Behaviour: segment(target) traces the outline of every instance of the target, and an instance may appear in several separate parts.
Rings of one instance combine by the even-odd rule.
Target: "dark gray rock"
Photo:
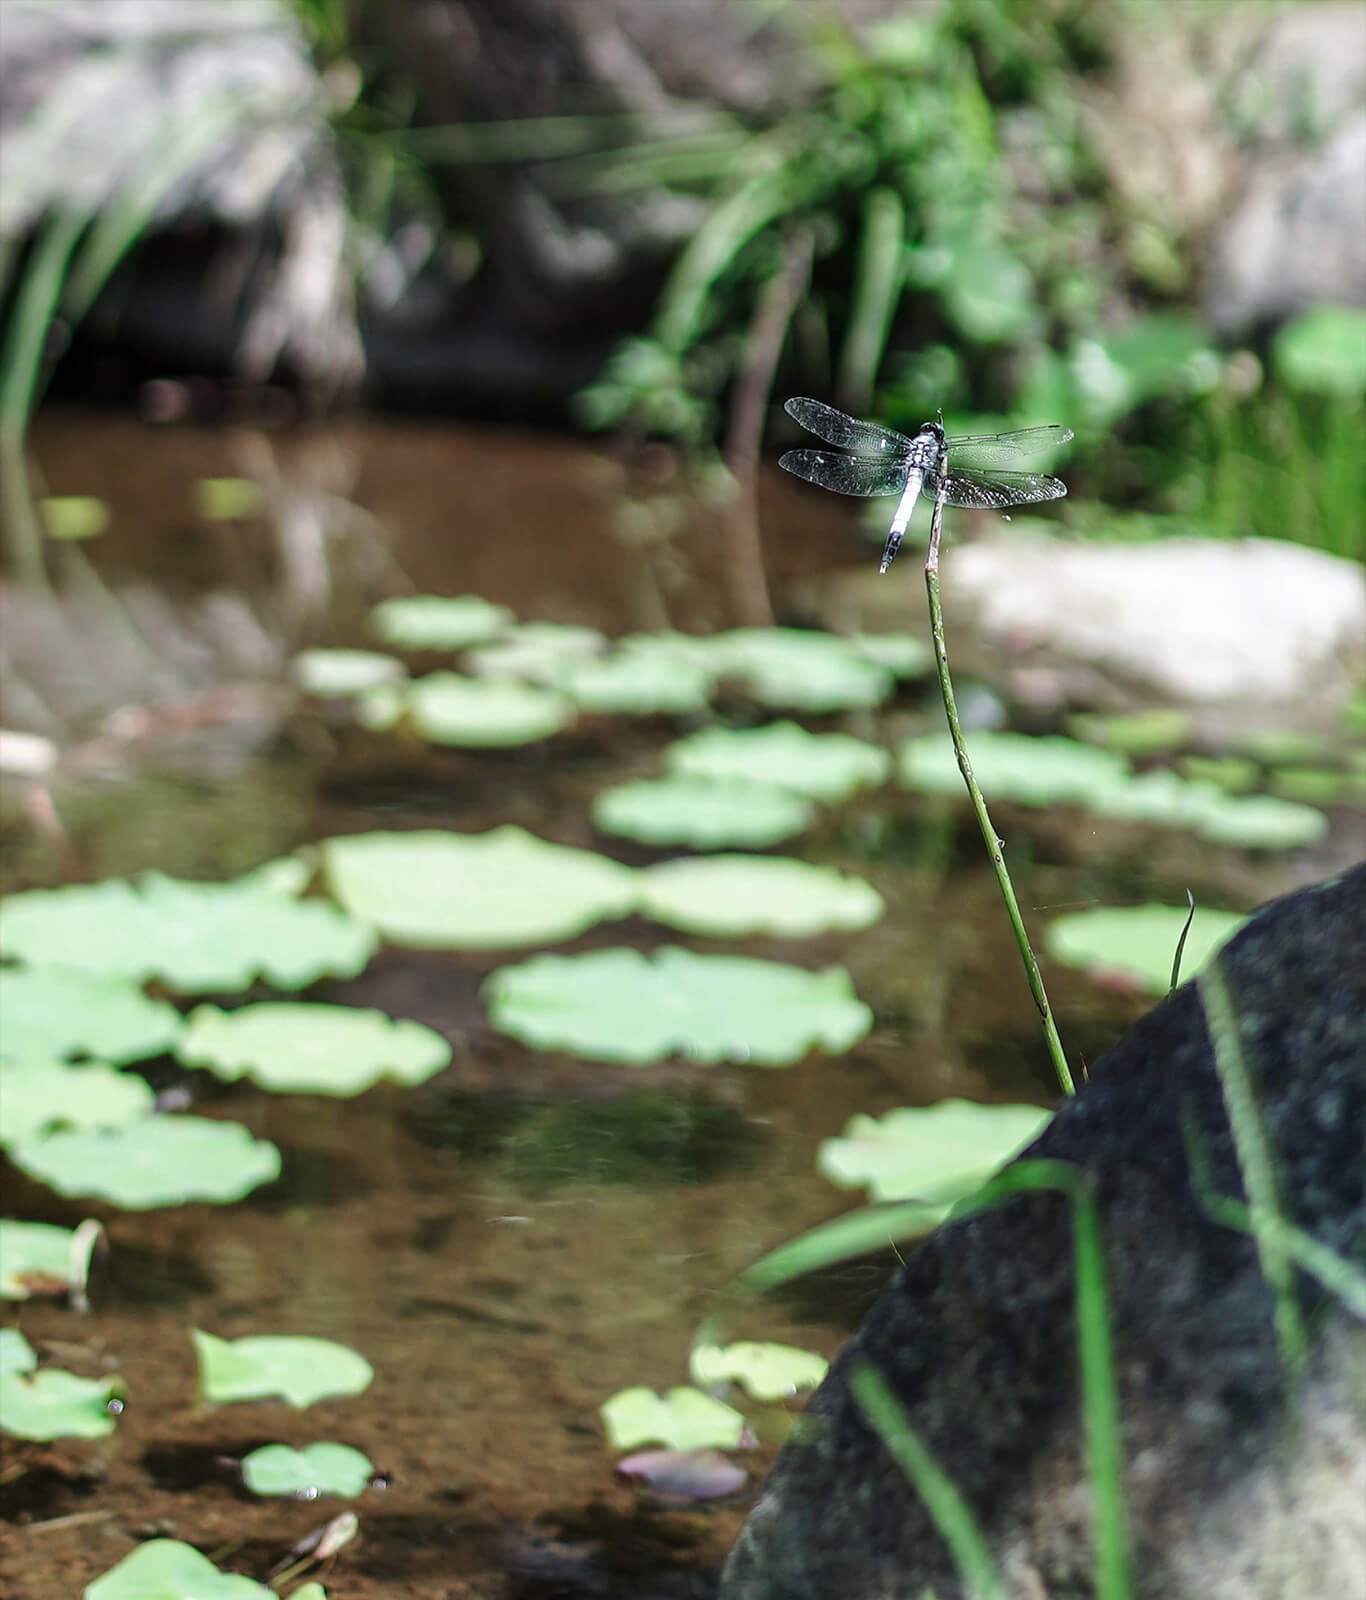
[[[1127,1502],[1139,1594],[1169,1600],[1346,1600],[1366,1594],[1366,1326],[1312,1280],[1297,1280],[1313,1343],[1298,1384],[1288,1378],[1274,1335],[1271,1298],[1249,1237],[1212,1221],[1192,1185],[1183,1130],[1200,1143],[1220,1195],[1243,1195],[1238,1164],[1196,986],[1189,982],[1138,1023],[1106,1056],[1024,1156],[1063,1159],[1088,1173],[1100,1209],[1120,1394]],[[725,1569],[721,1600],[949,1600],[966,1594],[931,1518],[853,1402],[846,1380],[856,1361],[881,1370],[934,1457],[960,1488],[995,1554],[1008,1594],[1021,1600],[1091,1596],[1090,1497],[1079,1425],[1069,1202],[1040,1191],[937,1232],[909,1260],[833,1366],[796,1438],[784,1449]],[[1286,1210],[1298,1226],[1359,1268],[1366,1259],[1366,864],[1341,878],[1270,903],[1229,946],[1222,958]]]

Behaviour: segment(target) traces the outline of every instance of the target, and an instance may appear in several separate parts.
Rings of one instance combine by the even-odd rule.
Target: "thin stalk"
[[[972,803],[984,843],[991,858],[1043,1029],[1057,1079],[1064,1094],[1073,1094],[1075,1090],[1036,959],[1027,934],[1005,862],[1003,841],[997,836],[970,763],[956,707],[945,644],[939,577],[939,552],[943,511],[948,484],[945,452],[941,451],[938,493],[934,505],[925,571],[936,663],[943,702],[958,763]]]

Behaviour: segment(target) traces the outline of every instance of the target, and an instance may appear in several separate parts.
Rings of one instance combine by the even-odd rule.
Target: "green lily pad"
[[[1274,797],[1319,807],[1345,804],[1351,796],[1359,803],[1366,798],[1359,783],[1354,794],[1351,775],[1343,770],[1317,767],[1286,767],[1274,772],[1270,779],[1270,788]]]
[[[968,741],[968,755],[978,782],[986,798],[1008,800],[1028,806],[1093,803],[1096,795],[1122,782],[1129,774],[1128,762],[1118,753],[1059,737],[1037,738],[1019,734],[984,731],[973,734]],[[966,799],[966,791],[949,734],[945,731],[912,738],[901,746],[898,756],[901,781],[911,788],[932,793],[960,795]]]
[[[846,799],[858,789],[883,783],[891,766],[890,754],[876,745],[839,733],[813,734],[789,720],[749,730],[708,728],[676,741],[665,750],[665,759],[671,771],[683,776],[722,779],[740,778],[778,785],[816,800],[831,803]]]
[[[9,1146],[57,1125],[73,1127],[121,1126],[153,1112],[155,1095],[146,1080],[97,1061],[75,1065],[44,1059],[0,1060],[0,1146]]]
[[[731,845],[764,848],[801,832],[810,822],[814,811],[811,803],[789,789],[748,780],[679,776],[655,780],[641,780],[602,790],[592,805],[592,820],[599,830],[658,846],[685,844],[703,850]]]
[[[621,947],[572,956],[545,954],[493,972],[483,987],[492,1025],[537,1049],[570,1051],[592,1058],[643,1066],[678,1054],[707,1065],[730,1060],[768,1067],[791,1064],[816,1047],[835,1054],[847,1049],[871,1027],[872,1013],[857,997],[846,969],[834,966],[816,974],[790,965],[739,956],[706,956],[668,946],[650,956]]]
[[[747,628],[714,635],[711,641],[717,671],[739,679],[752,697],[767,705],[804,710],[815,713],[878,705],[888,698],[895,686],[892,672],[865,658],[846,637],[808,630]]]
[[[415,730],[428,742],[451,746],[479,748],[505,748],[550,737],[575,719],[573,702],[553,691],[512,681],[474,679],[445,671],[432,673],[410,684],[406,712]]]
[[[1321,305],[1305,310],[1282,326],[1272,341],[1273,364],[1278,377],[1291,388],[1312,393],[1359,397],[1366,389],[1366,312],[1359,307]]]
[[[948,1207],[977,1189],[1039,1133],[1053,1113],[1036,1107],[1021,1105],[982,1105],[952,1097],[927,1108],[897,1108],[878,1118],[860,1114],[851,1119],[841,1136],[823,1141],[817,1154],[817,1170],[841,1188],[866,1187],[870,1201],[913,1199]]]
[[[65,1292],[70,1277],[74,1231],[50,1224],[0,1219],[0,1298],[16,1300],[28,1299],[35,1292]]]
[[[370,1460],[360,1451],[341,1443],[317,1442],[298,1450],[280,1443],[267,1445],[250,1452],[240,1463],[243,1480],[252,1493],[264,1496],[285,1495],[312,1499],[324,1494],[355,1499],[367,1488],[375,1469]]]
[[[117,880],[12,895],[0,907],[0,940],[8,954],[35,967],[60,967],[142,982],[153,977],[184,993],[246,989],[260,975],[276,988],[299,989],[325,975],[353,977],[364,968],[380,942],[374,930],[321,899],[297,900],[276,886],[279,876],[260,872],[226,883],[189,882],[149,871],[133,883]]]
[[[58,496],[39,499],[38,507],[45,534],[51,539],[68,541],[89,539],[103,534],[109,526],[110,516],[108,504],[100,498],[88,496]]]
[[[201,516],[210,521],[245,521],[257,515],[263,506],[264,498],[261,486],[254,480],[237,476],[197,478],[193,486],[196,509]]]
[[[168,1003],[146,997],[137,986],[120,979],[52,969],[0,968],[0,1057],[37,1058],[86,1054],[121,1063],[156,1055],[173,1044],[182,1024],[180,1014]]]
[[[699,1388],[708,1389],[725,1382],[738,1381],[755,1400],[771,1402],[789,1398],[804,1388],[815,1388],[822,1382],[828,1369],[828,1362],[819,1355],[800,1348],[770,1343],[739,1341],[723,1347],[701,1343],[693,1349],[690,1360],[690,1375]]]
[[[387,731],[400,722],[408,707],[408,685],[406,679],[401,683],[380,684],[364,690],[357,696],[352,711],[355,722],[360,726],[373,732]]]
[[[200,1005],[190,1015],[176,1051],[186,1065],[207,1068],[226,1082],[245,1077],[272,1091],[350,1096],[366,1091],[383,1076],[408,1086],[425,1081],[450,1063],[452,1046],[437,1032],[409,1019],[393,1020],[379,1011],[309,1003],[260,1003],[225,1012],[211,1005]]]
[[[860,633],[849,637],[849,644],[861,658],[889,671],[898,679],[919,677],[931,671],[934,665],[933,651],[928,642],[914,635],[902,633]]]
[[[1166,769],[1157,769],[1115,784],[1094,796],[1089,804],[1096,813],[1120,820],[1189,828],[1210,842],[1241,848],[1287,849],[1314,842],[1327,834],[1328,820],[1321,812],[1300,803],[1263,795],[1229,796],[1211,784],[1189,781]]]
[[[886,906],[877,891],[862,878],[787,858],[724,854],[662,863],[642,870],[640,910],[648,918],[685,931],[723,938],[740,938],[763,934],[801,939],[832,930],[857,931],[880,919]]]
[[[622,1451],[652,1441],[680,1451],[708,1448],[732,1449],[739,1447],[746,1423],[740,1412],[693,1387],[678,1386],[663,1397],[643,1386],[618,1391],[601,1406],[600,1413],[611,1448]]]
[[[1156,707],[1133,713],[1105,715],[1081,713],[1068,717],[1068,732],[1077,739],[1131,755],[1142,755],[1177,749],[1190,741],[1194,731],[1194,718],[1182,709]]]
[[[228,1341],[195,1328],[189,1332],[198,1358],[200,1390],[205,1402],[216,1404],[280,1397],[297,1409],[303,1409],[325,1398],[363,1393],[373,1379],[373,1367],[353,1349],[329,1340],[308,1336],[250,1336]]]
[[[1259,780],[1259,765],[1252,759],[1238,756],[1208,757],[1191,754],[1179,757],[1178,767],[1183,776],[1192,781],[1211,784],[1228,794],[1242,794],[1254,788]]]
[[[707,704],[712,685],[711,675],[706,669],[660,655],[653,656],[637,653],[616,653],[604,660],[583,662],[569,666],[559,679],[559,686],[584,711],[597,714],[682,715],[702,710]]]
[[[82,1600],[278,1600],[275,1592],[243,1576],[222,1574],[205,1556],[188,1544],[172,1539],[154,1539],[138,1546],[85,1588]],[[296,1600],[303,1594],[295,1590]]]
[[[98,1196],[126,1209],[141,1209],[199,1201],[227,1203],[280,1176],[280,1152],[271,1142],[255,1140],[246,1128],[230,1122],[179,1115],[157,1115],[117,1128],[61,1130],[27,1139],[9,1147],[10,1159],[29,1175],[67,1196]]]
[[[1168,990],[1175,951],[1188,915],[1188,908],[1151,905],[1125,908],[1095,908],[1062,916],[1049,923],[1045,932],[1045,946],[1054,960],[1085,970],[1100,981],[1160,995]],[[1183,952],[1181,979],[1191,978],[1247,919],[1235,913],[1197,908]]]
[[[515,626],[495,642],[470,651],[465,659],[467,670],[480,677],[521,679],[545,685],[555,685],[567,669],[600,653],[606,647],[606,638],[599,630],[586,626],[549,622],[532,622]]]
[[[403,662],[383,653],[359,649],[313,648],[298,652],[291,661],[290,670],[295,683],[305,692],[321,698],[338,698],[351,696],[380,685],[395,683],[407,677]]]
[[[37,1359],[24,1336],[12,1328],[0,1330],[0,1432],[36,1441],[69,1437],[98,1438],[114,1432],[116,1410],[113,1403],[123,1398],[123,1382],[115,1376],[93,1381],[59,1369],[37,1370]]]
[[[475,596],[450,597],[419,595],[392,598],[377,605],[370,614],[369,625],[372,632],[387,643],[409,651],[430,650],[455,651],[485,642],[499,636],[516,623],[515,612]]]
[[[321,848],[327,880],[334,895],[350,910],[398,943],[435,948],[503,948],[573,937],[604,918],[624,916],[635,909],[638,895],[637,876],[632,870],[594,853],[548,843],[510,824],[475,836],[433,830],[357,835],[326,840]]]

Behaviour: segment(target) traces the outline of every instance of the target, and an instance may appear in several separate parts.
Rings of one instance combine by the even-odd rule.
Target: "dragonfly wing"
[[[948,437],[947,442],[951,471],[959,467],[987,467],[1058,447],[1073,438],[1072,431],[1059,425],[1048,425],[992,435],[967,435]]]
[[[779,459],[779,465],[804,480],[838,493],[866,497],[899,494],[906,483],[907,468],[904,462],[863,458],[831,452],[801,449],[787,452]]]
[[[796,397],[786,400],[784,409],[804,428],[828,443],[876,456],[899,456],[910,451],[911,441],[901,434],[876,424],[858,420],[811,398]]]
[[[950,467],[946,503],[956,506],[984,509],[998,509],[1011,506],[1042,502],[1064,497],[1067,492],[1066,485],[1059,479],[1044,474],[1004,471],[980,472]],[[925,495],[932,499],[937,493],[938,479],[926,483]]]

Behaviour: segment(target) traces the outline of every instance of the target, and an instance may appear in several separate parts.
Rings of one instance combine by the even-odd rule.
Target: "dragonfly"
[[[912,438],[875,423],[858,420],[812,398],[797,397],[786,400],[785,409],[806,431],[853,454],[809,449],[790,450],[780,457],[779,465],[802,479],[835,492],[855,496],[899,496],[881,559],[880,572],[885,574],[899,548],[919,496],[935,499],[946,480],[945,502],[953,506],[990,509],[1054,500],[1067,495],[1066,485],[1055,476],[1015,470],[999,470],[1001,465],[1063,444],[1074,437],[1071,429],[1054,424],[995,434],[945,436],[941,422],[926,422]],[[941,481],[940,459],[947,449],[947,470]]]

